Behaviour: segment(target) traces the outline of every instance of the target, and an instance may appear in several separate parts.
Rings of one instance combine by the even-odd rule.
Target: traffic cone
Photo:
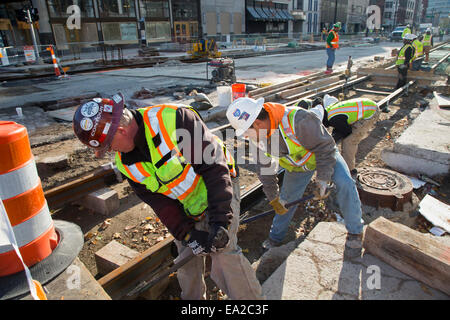
[[[58,78],[61,77],[61,72],[60,72],[58,64],[56,58],[53,48],[53,46],[48,46],[46,50],[51,52],[52,60],[55,72],[55,74]]]

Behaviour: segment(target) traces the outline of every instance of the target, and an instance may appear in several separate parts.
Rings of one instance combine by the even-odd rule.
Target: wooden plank
[[[378,76],[392,78],[398,78],[398,71],[395,69],[370,68],[369,68],[360,68],[356,71],[358,75],[370,75],[374,77]],[[416,71],[408,70],[407,77],[411,80],[423,80],[434,81],[441,80],[442,77],[438,75],[434,75],[433,73],[422,71]]]
[[[323,72],[318,72],[305,76],[292,80],[269,86],[262,88],[256,89],[249,92],[248,95],[250,97],[255,97],[256,95],[260,95],[269,91],[276,89],[282,88],[282,87],[290,85],[299,83],[304,81],[318,76],[323,75]]]
[[[317,93],[318,91],[322,91],[333,87],[341,85],[345,83],[345,80],[341,80],[332,84],[327,85],[311,89],[311,90],[290,96],[285,98],[286,100],[291,101],[293,100],[302,98],[313,93]]]
[[[368,252],[404,273],[432,287],[450,295],[450,246],[442,242],[432,238],[401,224],[392,222],[382,217],[380,217],[368,225],[365,233],[363,245]]]
[[[331,77],[322,79],[312,82],[314,83],[307,84],[301,87],[298,87],[286,90],[281,90],[283,91],[279,92],[279,96],[284,99],[293,95],[303,92],[329,84],[336,83],[340,80],[340,76],[333,76]]]
[[[171,248],[174,238],[171,236],[155,245],[148,249],[138,256],[132,259],[123,265],[109,273],[100,279],[98,281],[105,291],[110,295],[112,299],[119,299],[125,297],[127,293],[131,291],[138,284],[142,281],[151,278],[153,274],[159,272],[173,261],[173,257],[171,255]],[[160,291],[160,287],[156,289]]]

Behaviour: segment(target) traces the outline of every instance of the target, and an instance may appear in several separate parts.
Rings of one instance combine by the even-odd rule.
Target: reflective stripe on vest
[[[302,146],[295,135],[295,132],[293,124],[298,107],[286,108],[281,122],[279,128],[288,151],[288,155],[278,159],[280,165],[289,171],[300,171],[302,172],[315,170],[316,166],[315,158],[315,154]],[[277,158],[269,154],[269,156]]]
[[[347,120],[349,124],[351,124],[361,119],[370,119],[374,115],[377,110],[377,106],[376,103],[370,100],[365,100],[359,99],[357,100],[351,100],[343,102],[339,102],[327,107],[328,119],[329,120],[337,115],[343,114],[347,116]]]
[[[338,41],[339,43],[339,37],[338,33],[337,33],[333,30],[331,30],[330,33],[333,33],[334,37],[332,41],[331,42],[333,48],[338,48],[339,46]],[[326,42],[326,47],[329,48],[331,47]]]
[[[412,48],[411,44],[407,44],[403,46],[399,52],[398,55],[396,62],[396,65],[400,65],[404,64],[405,60],[405,52],[408,47],[410,47]]]
[[[423,46],[431,46],[431,40],[432,36],[431,34],[427,35],[429,34],[425,34],[423,40]]]

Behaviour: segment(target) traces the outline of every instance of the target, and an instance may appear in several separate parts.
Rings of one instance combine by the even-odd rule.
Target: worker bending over
[[[379,112],[376,102],[369,99],[362,98],[340,101],[336,98],[325,94],[322,104],[319,98],[312,102],[310,110],[318,116],[324,126],[333,128],[332,135],[336,143],[342,141],[341,153],[352,175],[356,175],[357,171],[355,164],[355,159],[358,146],[361,140],[367,137],[369,131],[377,120]],[[303,105],[300,101],[299,105]]]
[[[412,45],[414,49],[414,56],[412,60],[412,70],[415,71],[420,71],[423,60],[423,46],[422,39],[423,41],[423,36],[421,35],[418,37],[414,35],[414,38],[412,42]]]
[[[213,135],[195,112],[188,107],[171,105],[159,105],[132,110],[124,109],[124,100],[122,94],[117,94],[112,99],[96,98],[80,106],[75,113],[73,123],[75,133],[81,142],[94,149],[97,157],[101,157],[108,151],[115,151],[115,160],[117,167],[126,178],[138,197],[150,206],[175,239],[179,255],[176,262],[193,253],[194,258],[178,270],[177,275],[182,292],[181,299],[206,299],[206,286],[204,281],[205,263],[205,255],[210,255],[212,262],[211,277],[219,287],[232,299],[263,299],[261,287],[250,264],[238,246],[236,235],[239,223],[240,201],[238,179],[233,158],[217,137]],[[193,158],[197,154],[203,155],[207,147],[213,160]]]
[[[357,189],[344,160],[338,151],[333,139],[316,115],[309,111],[298,107],[288,107],[282,104],[274,103],[264,103],[264,99],[239,98],[229,106],[226,114],[229,121],[236,130],[236,135],[249,137],[261,152],[251,157],[257,159],[258,167],[258,176],[263,186],[264,193],[277,214],[273,219],[268,239],[263,242],[263,248],[268,249],[281,244],[288,230],[289,224],[298,206],[292,206],[287,210],[285,204],[301,198],[314,173],[317,172],[316,180],[319,198],[324,198],[332,181],[336,184],[337,201],[348,231],[347,246],[352,247],[361,247],[361,234],[363,229],[361,205]],[[281,190],[279,190],[277,174],[278,164],[286,169]]]

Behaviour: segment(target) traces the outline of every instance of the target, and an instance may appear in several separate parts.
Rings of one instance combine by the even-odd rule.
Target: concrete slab
[[[327,300],[331,299],[342,300],[397,300],[404,299],[445,300],[450,298],[449,296],[409,277],[361,249],[349,249],[345,247],[347,233],[344,225],[336,222],[321,222],[315,227],[304,241],[292,252],[286,260],[263,284],[263,292],[269,300]]]
[[[114,240],[106,245],[95,253],[95,258],[98,274],[105,275],[119,267],[139,255],[139,252],[128,247]]]
[[[110,296],[109,296],[95,279],[82,262],[77,257],[67,269],[50,282],[44,285],[44,289],[46,290],[47,300],[111,300]],[[34,300],[30,295],[26,295],[20,299],[23,300]]]
[[[384,150],[382,153],[382,159],[391,167],[402,172],[409,174],[414,174],[421,173],[429,175],[447,174],[450,169],[450,121],[444,118],[438,113],[431,109],[427,109],[422,114],[418,116],[410,127],[405,130],[402,134],[395,142],[392,150]],[[435,99],[430,103],[436,103]]]

